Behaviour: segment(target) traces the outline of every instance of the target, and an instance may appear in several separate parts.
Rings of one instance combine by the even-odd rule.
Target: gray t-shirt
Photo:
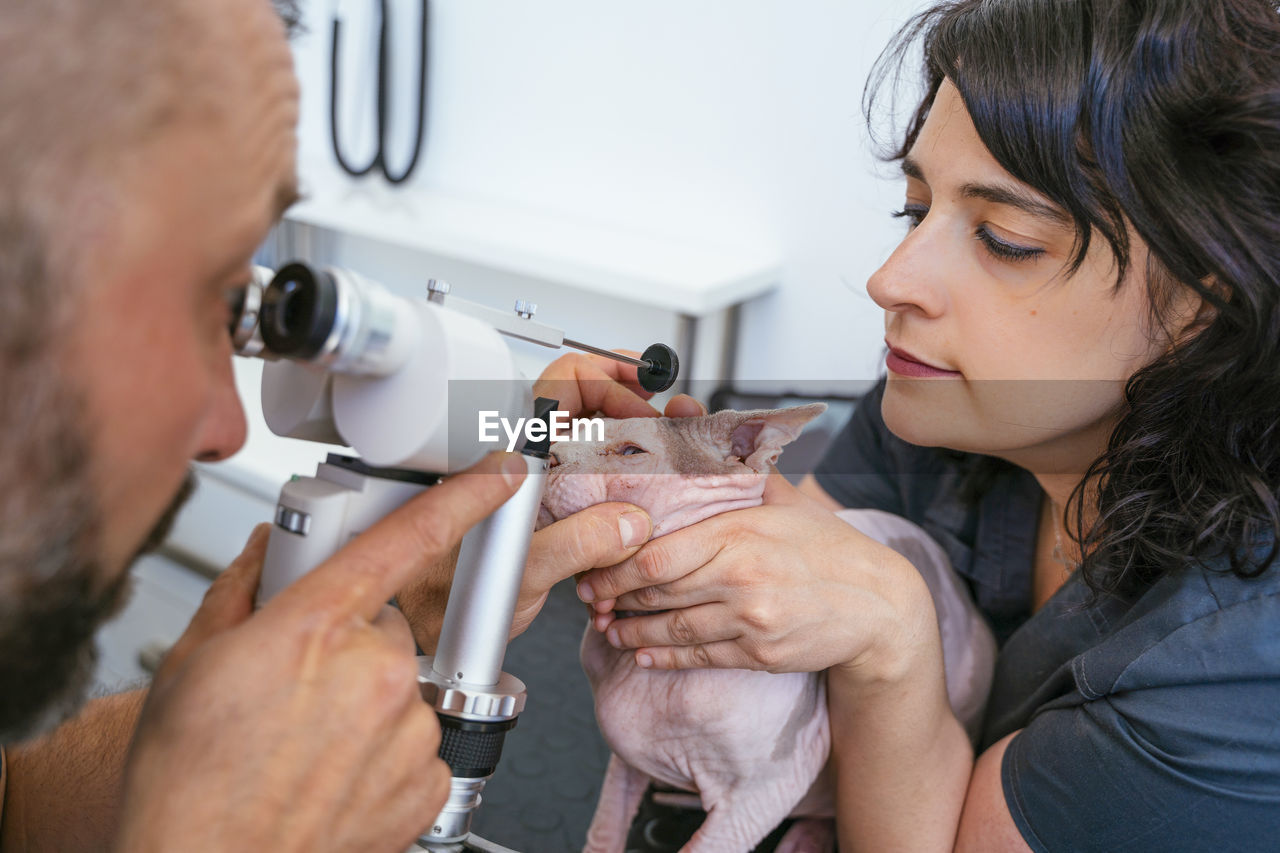
[[[967,501],[960,494],[974,458],[909,445],[889,433],[879,414],[883,383],[862,401],[814,473],[821,487],[848,507],[873,507],[902,515],[922,526],[946,549],[1002,642],[980,748],[1020,729],[1006,751],[1001,778],[1011,816],[1034,851],[1280,850],[1280,568],[1250,581],[1210,568],[1175,572],[1130,599],[1089,600],[1087,586],[1075,575],[1032,617],[1030,575],[1041,492],[1031,475],[1012,466],[996,471],[980,499]]]

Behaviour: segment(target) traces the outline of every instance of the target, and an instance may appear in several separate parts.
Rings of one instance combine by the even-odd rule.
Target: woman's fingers
[[[730,526],[714,518],[667,535],[648,543],[632,556],[615,565],[592,570],[584,575],[577,588],[580,599],[588,603],[617,599],[629,593],[669,584],[697,570],[712,560],[724,547],[724,533]],[[669,589],[655,593],[642,593],[643,600],[627,599],[631,606],[643,609],[655,609],[677,606],[662,596],[673,592]],[[627,604],[620,603],[615,606],[626,608]]]
[[[642,668],[673,670],[710,668],[764,670],[769,668],[755,661],[734,641],[720,641],[711,643],[686,646],[670,646],[638,649],[635,653],[635,662]]]
[[[694,568],[696,578],[692,572],[669,583],[652,585],[623,594],[612,602],[609,609],[613,611],[654,611],[693,606],[722,598],[724,591],[714,558],[707,563]]]
[[[741,633],[740,625],[728,607],[720,603],[710,603],[656,614],[622,617],[615,619],[606,631],[606,638],[611,645],[620,649],[636,649],[644,647],[677,645],[688,646],[737,639]]]

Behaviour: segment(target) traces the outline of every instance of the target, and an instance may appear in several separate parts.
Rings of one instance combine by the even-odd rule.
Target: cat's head
[[[805,425],[826,409],[825,404],[818,403],[784,409],[720,412],[700,417],[605,419],[603,441],[563,441],[552,445],[553,462],[539,520],[541,526],[596,503],[619,500],[637,504],[651,514],[657,536],[720,511],[758,503],[764,487],[764,480],[784,447],[798,436]]]

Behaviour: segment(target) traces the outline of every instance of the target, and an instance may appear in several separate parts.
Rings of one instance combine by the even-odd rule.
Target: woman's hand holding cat
[[[938,643],[936,619],[927,586],[913,566],[894,551],[870,539],[775,474],[768,479],[763,506],[726,513],[652,541],[622,563],[588,572],[579,585],[579,594],[596,605],[595,625],[615,647],[636,649],[638,665],[666,669],[703,668],[740,668],[774,671],[818,671],[838,665],[858,680],[892,679],[918,643]],[[615,617],[615,611],[664,610],[652,615]]]

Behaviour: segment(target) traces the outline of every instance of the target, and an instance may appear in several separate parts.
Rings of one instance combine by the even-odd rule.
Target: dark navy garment
[[[1072,576],[1038,612],[1031,616],[1031,573],[1041,491],[1031,475],[1011,467],[998,471],[980,499],[967,501],[961,493],[976,457],[912,446],[889,434],[880,415],[883,383],[864,399],[815,472],[819,485],[847,507],[872,507],[900,514],[920,525],[944,546],[1002,641],[980,749],[1018,730],[1003,758],[1002,779],[1008,810],[1033,851],[1280,850],[1280,571],[1272,569],[1256,580],[1243,580],[1213,567],[1171,574],[1130,599],[1091,599],[1080,577]]]

